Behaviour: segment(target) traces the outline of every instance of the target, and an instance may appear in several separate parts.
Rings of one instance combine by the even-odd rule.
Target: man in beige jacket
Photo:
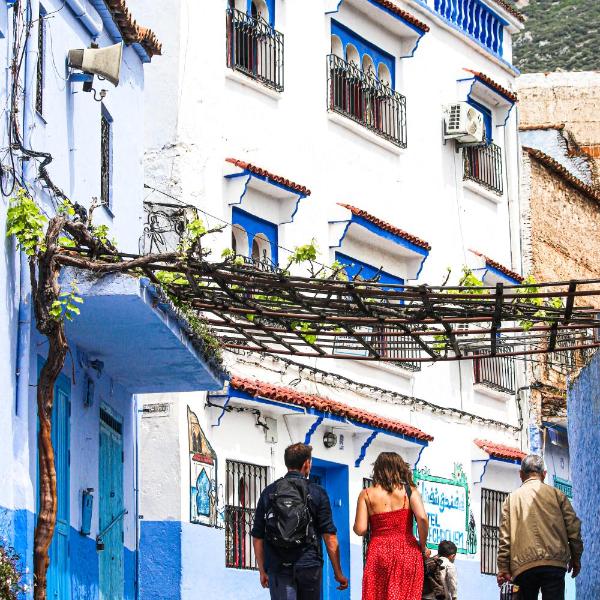
[[[542,458],[536,455],[530,455],[522,460],[520,475],[523,485],[508,497],[503,505],[498,554],[498,585],[511,580],[520,587],[520,600],[537,600],[540,589],[544,600],[564,600],[565,588],[565,572],[572,572],[573,577],[578,576],[583,546],[581,535],[581,524],[568,499],[562,492],[543,483],[546,475]]]

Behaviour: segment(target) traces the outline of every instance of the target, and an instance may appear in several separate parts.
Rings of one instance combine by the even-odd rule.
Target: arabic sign
[[[451,479],[432,476],[427,469],[419,470],[414,472],[415,483],[422,497],[429,520],[429,530],[427,546],[432,549],[436,549],[441,541],[448,540],[455,543],[460,554],[471,553],[468,541],[469,529],[469,490],[467,481],[461,465],[457,464]]]

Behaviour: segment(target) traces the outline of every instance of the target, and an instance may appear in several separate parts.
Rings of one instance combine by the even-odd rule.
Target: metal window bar
[[[370,528],[363,538],[363,566],[366,562],[368,547],[370,540]],[[363,489],[371,488],[373,485],[373,480],[369,478],[363,478]]]
[[[251,531],[257,504],[260,496],[267,484],[267,467],[235,461],[226,460],[226,495],[227,503],[225,507],[225,553],[226,567],[231,568],[250,570],[257,570],[257,565],[252,544]]]
[[[568,374],[576,367],[574,350],[559,350],[560,347],[573,347],[576,343],[576,337],[568,333],[565,335],[558,334],[556,344],[557,350],[549,355],[549,361],[551,366],[563,374]]]
[[[228,67],[244,74],[279,92],[284,91],[284,36],[260,16],[254,17],[231,7],[227,11],[227,63]]]
[[[499,195],[503,195],[503,161],[501,148],[493,143],[482,146],[468,146],[463,149],[464,175],[464,179],[472,180]]]
[[[481,504],[481,573],[494,575],[497,571],[497,562],[499,543],[499,536],[502,508],[504,501],[507,497],[509,493],[488,489],[482,489]]]
[[[572,483],[558,477],[554,474],[553,481],[554,487],[564,493],[569,499],[573,500],[573,490]]]
[[[371,340],[371,344],[376,351],[384,358],[394,358],[398,359],[398,365],[408,370],[417,372],[421,370],[421,363],[406,361],[411,358],[417,359],[421,357],[421,348],[414,338],[408,335],[402,335],[395,331],[386,330],[385,326],[374,328],[375,334]]]
[[[110,207],[111,168],[111,124],[107,116],[103,114],[101,116],[101,189],[100,198],[103,206]]]
[[[327,58],[328,88],[328,110],[341,114],[351,119],[396,145],[405,149],[407,145],[406,98],[378,79],[373,71],[366,73],[361,70],[356,64],[350,63],[331,53]]]
[[[477,357],[473,359],[473,363],[474,383],[481,384],[499,391],[509,393],[514,393],[516,388],[515,363],[514,357],[510,356],[491,356],[488,358]],[[507,352],[506,348],[498,347],[498,353]]]
[[[36,110],[39,114],[43,114],[43,109],[44,99],[43,95],[45,68],[45,22],[44,15],[40,10],[38,21],[38,51],[36,73],[36,97],[35,104]]]

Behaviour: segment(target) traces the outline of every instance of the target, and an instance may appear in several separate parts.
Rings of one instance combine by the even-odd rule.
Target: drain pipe
[[[19,254],[19,299],[17,345],[16,392],[15,411],[17,415],[26,414],[29,403],[30,349],[31,335],[31,291],[28,258],[22,250]],[[33,48],[33,41],[38,38],[32,30],[27,39],[27,47],[25,51],[24,70],[24,93],[22,130],[23,134],[23,142],[26,148],[31,147],[31,127],[34,119],[32,99],[33,75],[36,71],[37,55],[37,48]],[[27,26],[32,22],[35,9],[39,10],[39,4],[35,0],[27,4],[25,9]],[[29,182],[30,161],[24,160],[22,164],[22,178],[25,183]],[[13,36],[17,34],[12,31]]]

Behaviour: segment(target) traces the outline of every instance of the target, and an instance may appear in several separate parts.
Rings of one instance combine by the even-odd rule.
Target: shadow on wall
[[[598,569],[597,560],[600,553],[600,522],[598,518],[599,502],[600,461],[598,455],[600,444],[600,352],[596,352],[594,358],[581,372],[578,378],[568,390],[568,429],[575,508],[582,521],[582,529],[584,544],[581,573],[577,579],[577,596],[584,599],[600,598],[600,569]]]

